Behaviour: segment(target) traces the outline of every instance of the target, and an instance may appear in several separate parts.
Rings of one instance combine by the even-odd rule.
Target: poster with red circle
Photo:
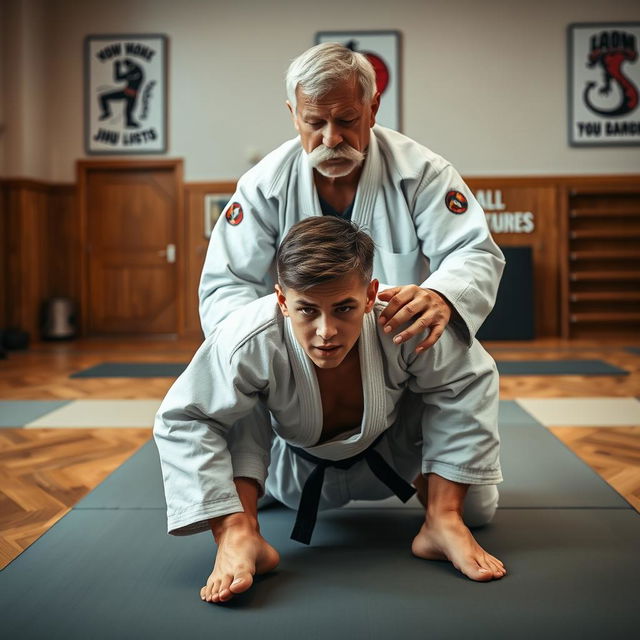
[[[375,120],[383,126],[399,131],[401,130],[400,88],[400,33],[396,31],[324,31],[316,33],[316,44],[328,42],[338,42],[349,48],[366,56],[373,66],[376,73],[377,88],[381,95],[380,107]]]

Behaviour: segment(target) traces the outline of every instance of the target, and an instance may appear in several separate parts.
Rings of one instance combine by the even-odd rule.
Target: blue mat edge
[[[586,375],[591,376],[608,375],[629,375],[629,371],[623,369],[617,366],[598,359],[565,359],[543,360],[502,360],[496,359],[496,363],[500,375]],[[575,366],[575,370],[563,371],[553,370],[555,365],[561,366],[564,364],[569,364]],[[581,370],[580,365],[592,366],[596,368],[600,367],[600,370],[596,371]],[[514,370],[505,372],[504,368],[509,369],[511,364]],[[536,366],[541,369],[536,371]]]
[[[149,363],[127,362],[105,362],[73,373],[68,377],[73,378],[140,378],[163,377],[178,377],[187,367],[189,363],[181,362],[167,362]],[[152,373],[137,373],[134,371],[120,373],[116,371],[120,368],[125,369],[136,369],[140,371],[147,369]],[[159,372],[153,370],[155,369],[161,370]],[[168,370],[163,372],[164,369]]]

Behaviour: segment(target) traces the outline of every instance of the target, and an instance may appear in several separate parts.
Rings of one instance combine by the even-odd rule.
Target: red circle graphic
[[[233,202],[227,210],[225,217],[227,221],[230,225],[235,226],[239,225],[242,221],[244,217],[243,211],[241,206],[238,202]]]
[[[461,214],[467,211],[468,206],[468,202],[466,197],[462,193],[458,191],[453,190],[448,192],[446,196],[445,201],[447,207],[452,213],[457,214]]]

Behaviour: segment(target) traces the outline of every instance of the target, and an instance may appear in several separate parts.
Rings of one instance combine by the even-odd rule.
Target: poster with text
[[[640,76],[640,61],[638,57],[638,41],[640,37],[640,23],[584,23],[570,25],[568,29],[569,85],[569,143],[573,146],[611,146],[640,144],[640,110],[639,106]]]
[[[377,123],[383,126],[400,131],[401,127],[401,110],[400,97],[401,93],[400,70],[400,33],[396,31],[364,31],[360,32],[331,31],[316,33],[316,44],[328,42],[338,42],[353,50],[363,54],[371,62],[376,74],[377,88],[381,95],[380,107],[376,119]]]
[[[166,134],[167,105],[166,94],[166,35],[92,35],[85,38],[85,149],[88,154],[135,154],[164,153],[167,147]]]

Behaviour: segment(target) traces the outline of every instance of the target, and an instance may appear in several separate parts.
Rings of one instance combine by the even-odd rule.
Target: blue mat
[[[72,374],[70,378],[132,378],[177,377],[186,369],[187,363],[135,363],[107,362],[92,367]]]
[[[0,427],[21,427],[71,402],[72,401],[33,401],[0,401]]]
[[[628,375],[628,371],[600,360],[582,360],[578,359],[572,360],[496,360],[498,370],[501,375]]]
[[[553,638],[591,640],[632,637],[640,626],[640,610],[635,599],[640,571],[640,518],[634,509],[515,402],[501,402],[500,413],[504,482],[501,486],[501,503],[492,525],[474,532],[480,544],[506,562],[510,574],[503,580],[484,585],[465,579],[448,563],[421,561],[410,555],[409,544],[424,518],[419,509],[344,509],[321,512],[310,548],[289,540],[295,512],[277,506],[260,513],[261,532],[281,553],[281,566],[270,575],[258,578],[252,590],[221,607],[201,602],[198,593],[212,567],[215,549],[210,533],[183,538],[166,535],[166,515],[156,443],[149,442],[0,573],[0,614],[4,628],[19,640],[143,638],[210,637],[213,629],[216,637],[271,640],[354,640],[491,638],[497,640]]]
[[[633,354],[638,355],[640,355],[640,347],[630,346],[632,347],[626,347],[625,350],[626,351]]]
[[[563,508],[578,507],[601,508],[631,508],[627,502],[545,428],[513,401],[501,401],[500,406],[501,461],[505,480],[500,486],[500,508]],[[158,453],[154,442],[150,441],[76,505],[75,509],[104,509],[125,508],[134,509],[165,508],[165,504]],[[407,508],[398,500],[396,508]]]
[[[0,617],[8,638],[24,640],[83,640],[205,638],[280,640],[376,640],[473,639],[509,640],[633,638],[640,627],[640,611],[636,597],[640,567],[640,517],[629,509],[499,510],[492,525],[475,532],[479,543],[504,561],[510,574],[501,581],[478,585],[460,575],[449,563],[425,561],[412,557],[408,545],[422,523],[422,514],[416,511],[343,509],[321,513],[312,546],[306,547],[289,540],[294,512],[275,507],[261,514],[261,532],[281,552],[281,564],[275,572],[258,578],[252,589],[223,607],[200,601],[199,590],[212,568],[215,547],[210,533],[184,538],[166,536],[164,510],[72,510],[0,574]]]

